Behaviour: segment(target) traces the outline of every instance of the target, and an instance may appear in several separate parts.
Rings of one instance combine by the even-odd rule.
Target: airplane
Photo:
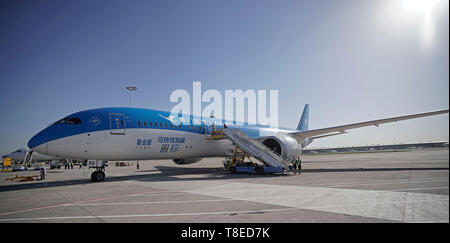
[[[20,148],[10,153],[3,155],[2,158],[11,158],[12,161],[19,162],[23,162],[25,159],[26,154],[30,151],[29,150],[25,148]],[[47,155],[36,152],[33,152],[32,162],[42,162],[61,159],[60,157],[52,156]]]
[[[174,117],[170,112],[143,108],[99,108],[81,111],[69,115],[55,122],[32,137],[28,142],[28,146],[31,150],[48,155],[89,160],[97,160],[102,161],[171,159],[177,164],[189,164],[197,162],[206,157],[228,157],[232,156],[236,146],[230,139],[208,139],[208,134],[215,130],[237,129],[248,137],[264,145],[283,158],[289,161],[300,156],[303,149],[316,139],[347,133],[347,130],[393,122],[447,113],[449,109],[369,121],[311,130],[308,129],[309,113],[309,104],[306,104],[296,129],[278,128],[273,128],[266,126],[242,124],[213,117],[198,117],[189,115],[187,120]],[[103,181],[105,177],[104,170],[95,170],[90,177],[94,181]]]

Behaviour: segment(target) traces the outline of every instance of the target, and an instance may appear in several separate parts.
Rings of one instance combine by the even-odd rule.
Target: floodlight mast
[[[129,85],[131,86],[127,86],[126,88],[129,92],[130,90],[130,109],[132,106],[132,92],[136,90],[138,88],[134,86]]]

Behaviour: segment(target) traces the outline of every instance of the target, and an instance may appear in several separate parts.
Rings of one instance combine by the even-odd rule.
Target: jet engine
[[[173,162],[179,165],[186,164],[192,164],[197,162],[201,160],[201,158],[184,158],[182,159],[173,159]]]
[[[276,153],[289,160],[290,160],[301,155],[302,145],[298,143],[296,139],[289,135],[283,134],[279,134],[272,136],[266,137],[260,141],[262,142],[262,143]]]

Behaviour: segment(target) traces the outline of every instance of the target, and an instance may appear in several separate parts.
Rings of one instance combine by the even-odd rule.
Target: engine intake
[[[296,157],[300,156],[302,147],[297,141],[297,140],[292,137],[288,135],[283,135],[279,134],[281,135],[270,136],[266,138],[265,138],[260,142],[266,146],[279,155],[289,160],[291,160]]]

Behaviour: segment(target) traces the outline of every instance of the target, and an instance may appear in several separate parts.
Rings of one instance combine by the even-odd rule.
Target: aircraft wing
[[[414,114],[410,115],[395,117],[363,122],[351,124],[332,127],[319,129],[295,132],[289,134],[296,136],[297,139],[302,140],[307,138],[311,138],[313,139],[341,134],[346,133],[346,130],[364,127],[370,126],[374,126],[378,127],[381,124],[388,123],[405,120],[412,119],[429,116],[447,113],[449,112],[448,108],[447,110],[442,110],[430,112]]]

